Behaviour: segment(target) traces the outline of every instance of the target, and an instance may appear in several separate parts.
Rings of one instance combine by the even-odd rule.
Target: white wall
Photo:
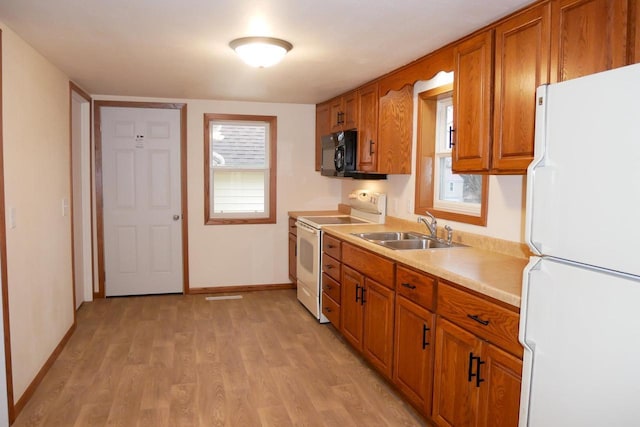
[[[15,228],[7,227],[7,248],[8,286],[14,401],[18,401],[28,386],[74,322],[71,258],[71,227],[69,214],[62,216],[62,199],[70,200],[69,105],[69,85],[67,77],[4,25],[0,24],[2,30],[4,158],[5,198],[8,222],[14,209],[15,215]]]
[[[114,100],[187,103],[188,119],[188,180],[189,266],[191,288],[239,285],[270,284],[288,283],[288,210],[336,209],[341,197],[341,185],[339,181],[321,177],[319,173],[314,171],[315,105],[260,103],[229,101],[158,99],[104,96],[95,94],[94,100]],[[204,156],[203,113],[220,113],[262,115],[276,115],[278,132],[277,141],[277,223],[264,225],[204,225]]]
[[[520,176],[491,176],[489,180],[488,216],[486,227],[478,226],[446,220],[438,220],[439,226],[450,225],[454,230],[458,230],[518,242],[524,242],[524,178]],[[452,81],[444,73],[440,73],[430,81],[419,81],[414,86],[414,115],[412,153],[412,175],[389,175],[387,181],[366,181],[342,180],[342,200],[346,204],[348,194],[354,190],[364,188],[387,193],[387,215],[415,221],[418,215],[414,214],[415,186],[415,172],[417,137],[417,126],[418,94],[424,91]]]

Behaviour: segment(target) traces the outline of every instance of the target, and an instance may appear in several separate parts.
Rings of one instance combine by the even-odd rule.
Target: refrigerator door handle
[[[521,301],[521,308],[519,328],[519,340],[524,348],[520,404],[519,423],[519,427],[528,427],[528,419],[529,403],[534,360],[534,353],[536,345],[527,332],[528,310],[528,299],[531,276],[540,270],[541,257],[531,257],[529,262],[523,272],[523,283]]]

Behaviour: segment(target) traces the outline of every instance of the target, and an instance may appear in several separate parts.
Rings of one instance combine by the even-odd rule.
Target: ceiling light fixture
[[[251,66],[263,68],[272,66],[281,61],[288,51],[292,49],[293,45],[285,40],[269,37],[243,37],[231,41],[229,45],[241,58],[246,63]]]

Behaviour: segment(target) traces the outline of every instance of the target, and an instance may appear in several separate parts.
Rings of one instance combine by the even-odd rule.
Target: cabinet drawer
[[[335,280],[325,273],[322,273],[322,288],[323,292],[329,295],[335,302],[340,303],[340,299],[341,291],[340,283]]]
[[[323,234],[323,243],[322,250],[329,255],[338,260],[341,260],[341,241],[333,237],[326,234]]]
[[[389,260],[345,242],[342,248],[342,262],[352,267],[356,270],[373,279],[379,283],[389,288],[394,289],[394,270],[395,264]]]
[[[340,305],[333,300],[326,292],[323,292],[322,297],[322,312],[327,318],[336,328],[340,329]]]
[[[458,289],[441,281],[438,287],[437,305],[439,314],[480,337],[489,341],[518,356],[522,356],[523,350],[518,340],[519,315],[516,313],[487,300]]]
[[[341,271],[341,265],[339,261],[329,256],[325,253],[323,253],[322,258],[322,271],[337,281],[340,281]]]
[[[436,279],[426,274],[417,272],[398,265],[396,276],[396,290],[398,294],[403,296],[427,309],[433,310],[435,298],[434,296],[436,283]]]
[[[296,219],[290,217],[288,221],[288,225],[289,233],[291,233],[295,235],[297,235],[297,232]]]

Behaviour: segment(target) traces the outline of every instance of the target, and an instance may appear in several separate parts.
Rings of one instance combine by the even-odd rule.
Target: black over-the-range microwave
[[[347,130],[322,136],[322,154],[321,175],[325,176],[340,177],[349,177],[357,179],[386,179],[386,174],[369,173],[357,171],[357,130]]]

